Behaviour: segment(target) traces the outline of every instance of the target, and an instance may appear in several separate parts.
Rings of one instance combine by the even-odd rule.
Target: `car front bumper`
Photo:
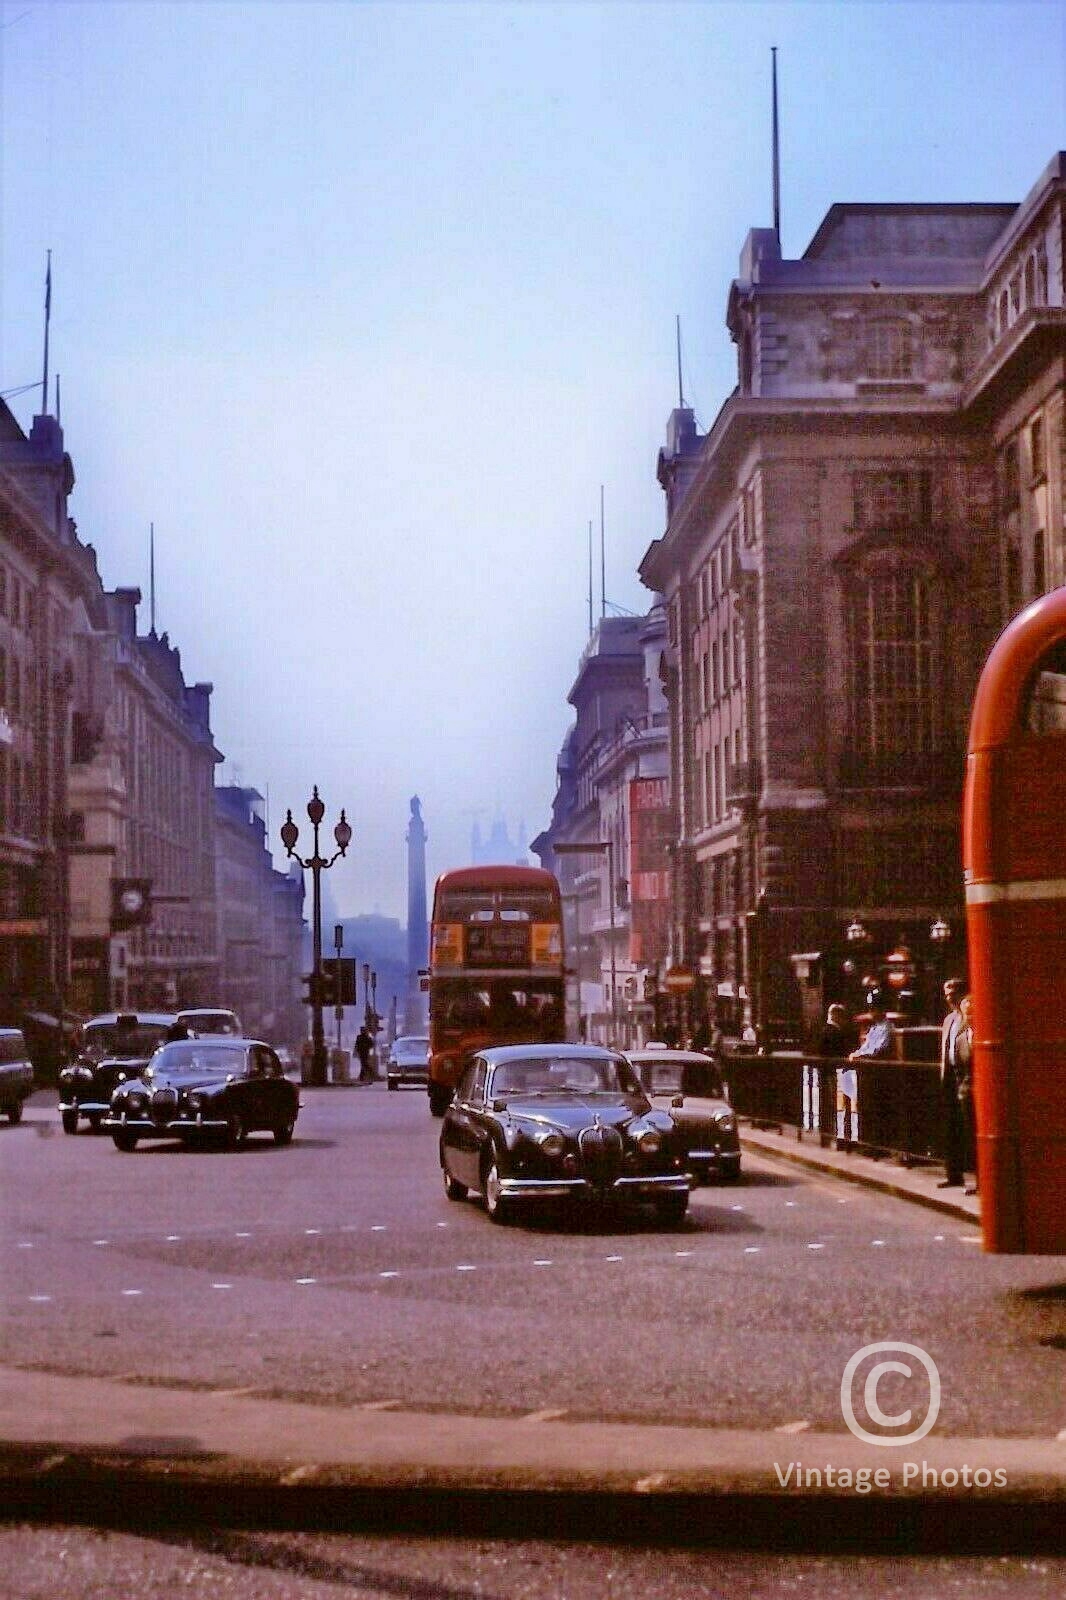
[[[670,1194],[688,1194],[691,1184],[687,1173],[655,1174],[623,1175],[604,1185],[595,1185],[582,1177],[552,1179],[503,1177],[500,1181],[501,1199],[528,1201],[561,1198],[590,1199],[651,1199]]]
[[[406,1066],[389,1064],[386,1069],[387,1080],[402,1084],[413,1084],[424,1088],[428,1084],[429,1076],[427,1067]]]
[[[83,1115],[95,1114],[104,1115],[109,1111],[109,1102],[90,1097],[83,1099],[60,1099],[58,1106],[60,1113],[73,1112]]]
[[[228,1125],[226,1119],[210,1118],[199,1114],[195,1117],[179,1115],[166,1122],[157,1122],[146,1116],[121,1114],[117,1116],[112,1114],[104,1117],[103,1126],[110,1131],[124,1130],[143,1135],[160,1137],[201,1132],[217,1132],[225,1130]]]
[[[720,1174],[736,1174],[740,1168],[741,1154],[739,1149],[693,1148],[687,1154],[686,1159],[689,1171],[699,1175]]]

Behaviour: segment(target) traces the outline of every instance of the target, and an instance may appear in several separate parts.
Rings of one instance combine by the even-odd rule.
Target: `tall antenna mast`
[[[149,575],[150,621],[150,632],[154,637],[156,629],[155,594],[155,565],[154,542],[154,520],[150,525],[150,571]]]
[[[593,612],[593,521],[589,518],[588,525],[588,617],[589,637],[591,638],[594,629]]]
[[[680,317],[677,313],[675,317],[676,329],[676,341],[678,388],[678,398],[679,408],[684,409],[685,404],[683,392],[681,339]]]
[[[772,48],[772,175],[773,221],[775,233],[780,246],[780,163],[777,74],[777,46]]]
[[[606,612],[605,585],[605,526],[604,503],[604,487],[601,483],[600,490],[600,544],[601,566],[601,619],[605,618]]]
[[[61,423],[61,398],[60,375],[57,371],[55,384],[56,406],[56,419],[57,423]]]
[[[47,250],[45,297],[44,351],[43,360],[42,397],[41,409],[43,416],[47,411],[49,348],[49,332],[51,301],[51,249]]]

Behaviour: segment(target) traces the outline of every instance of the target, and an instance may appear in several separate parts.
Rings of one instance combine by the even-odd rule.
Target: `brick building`
[[[827,993],[856,997],[863,976],[879,974],[890,951],[905,946],[916,1006],[930,1006],[939,961],[963,962],[959,806],[970,698],[988,646],[1021,602],[1064,579],[1063,522],[1063,222],[1066,158],[1056,156],[1023,204],[834,204],[800,260],[783,259],[773,230],[749,233],[728,299],[727,324],[738,351],[738,386],[704,436],[686,408],[672,413],[657,472],[666,496],[667,527],[642,560],[641,579],[666,598],[672,777],[679,822],[673,886],[672,955],[702,974],[726,1025],[798,1026],[801,998],[790,957]],[[929,942],[934,922],[950,929],[946,950]]]

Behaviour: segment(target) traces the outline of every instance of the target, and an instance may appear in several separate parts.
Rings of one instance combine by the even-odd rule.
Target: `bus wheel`
[[[428,1090],[430,1109],[432,1116],[439,1118],[443,1116],[452,1098],[452,1090],[448,1086],[431,1083]]]

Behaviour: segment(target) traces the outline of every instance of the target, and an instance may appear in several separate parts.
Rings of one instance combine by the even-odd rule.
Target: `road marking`
[[[678,1250],[674,1252],[675,1257],[688,1257],[692,1256],[694,1252],[690,1250]]]
[[[234,1236],[237,1238],[249,1238],[253,1235],[249,1232],[236,1232]]]
[[[314,1235],[320,1235],[322,1230],[318,1228],[305,1228],[304,1233],[309,1236]]]
[[[293,1281],[299,1285],[312,1285],[316,1283],[317,1279],[313,1277],[302,1277]]]
[[[181,1236],[177,1235],[169,1235],[165,1237],[165,1242],[176,1242],[180,1240]]]
[[[1066,1442],[1066,1429],[1062,1429],[1055,1436],[1057,1442]]]
[[[657,1472],[636,1481],[634,1485],[634,1490],[639,1493],[648,1493],[664,1487],[668,1480],[665,1472]]]
[[[92,1241],[94,1246],[106,1246],[109,1244],[109,1240],[100,1238]]]
[[[759,1253],[761,1247],[755,1246],[744,1247],[744,1253]]]
[[[742,1212],[745,1208],[741,1205],[731,1205],[731,1210],[735,1212]]]
[[[539,1267],[548,1267],[554,1264],[551,1259],[543,1258],[539,1258],[533,1260],[533,1265]]]
[[[882,1239],[875,1239],[870,1242],[873,1247],[885,1247],[886,1241]]]
[[[959,1238],[961,1242],[972,1244],[982,1244],[982,1239],[980,1235],[960,1235]]]
[[[128,1297],[139,1296],[144,1292],[138,1288],[128,1288],[121,1291],[122,1295]]]
[[[232,1284],[228,1282],[212,1282],[212,1288],[216,1290],[227,1290],[232,1288]]]
[[[809,1429],[811,1425],[809,1421],[805,1420],[800,1420],[776,1427],[773,1431],[776,1433],[786,1435],[793,1435],[798,1434]]]
[[[231,1398],[242,1397],[258,1393],[260,1392],[256,1385],[227,1389],[223,1389],[212,1391],[215,1397],[222,1397]]]
[[[462,1272],[472,1272],[478,1269],[474,1264],[459,1264],[456,1268],[457,1271]]]
[[[46,1303],[52,1301],[52,1296],[45,1294],[37,1294],[28,1296],[29,1301],[33,1303]]]
[[[32,1242],[20,1241],[17,1246],[19,1249],[30,1250],[34,1248],[34,1244]]]
[[[305,1464],[291,1470],[280,1477],[278,1481],[281,1486],[290,1486],[298,1484],[313,1476],[319,1470],[317,1464]]]
[[[794,1208],[797,1206],[797,1202],[793,1201],[787,1201],[783,1204],[785,1204],[786,1208]]]
[[[448,1223],[445,1221],[439,1221],[436,1223],[436,1227],[442,1229],[448,1227]]]
[[[357,1403],[354,1409],[366,1411],[384,1411],[399,1408],[403,1402],[399,1399],[391,1398],[365,1402]]]
[[[807,1248],[810,1250],[820,1250],[825,1248],[825,1244],[818,1242],[808,1243]]]
[[[519,1418],[519,1422],[528,1423],[546,1422],[560,1419],[568,1414],[568,1408],[546,1408],[523,1415]]]
[[[933,1236],[935,1242],[945,1242],[945,1236],[941,1234]]]
[[[384,1278],[395,1278],[399,1276],[399,1272],[396,1270],[387,1270],[379,1272],[379,1277]]]
[[[386,1225],[377,1224],[379,1225],[372,1225],[370,1230],[375,1232],[380,1231],[386,1231]]]
[[[608,1262],[621,1262],[624,1256],[617,1254],[613,1255],[609,1255],[604,1259]]]

